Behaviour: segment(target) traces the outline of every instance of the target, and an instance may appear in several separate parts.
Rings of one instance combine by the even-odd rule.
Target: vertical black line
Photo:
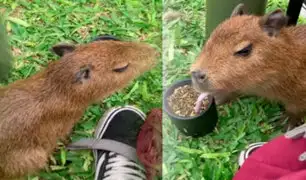
[[[304,0],[290,0],[289,3],[287,10],[287,13],[286,13],[289,18],[288,25],[296,25],[298,20],[299,15],[302,7],[303,1]]]

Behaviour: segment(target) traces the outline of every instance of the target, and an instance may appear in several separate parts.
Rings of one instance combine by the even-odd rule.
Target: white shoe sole
[[[256,143],[250,144],[246,149],[246,150],[241,151],[239,156],[238,161],[239,167],[240,167],[244,164],[245,160],[249,157],[252,152],[265,144],[267,142],[258,142]]]
[[[303,3],[300,14],[301,17],[306,18],[306,4]]]

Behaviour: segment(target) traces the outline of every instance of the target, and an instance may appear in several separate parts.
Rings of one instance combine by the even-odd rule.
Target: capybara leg
[[[35,149],[25,149],[15,150],[11,152],[10,152],[6,155],[4,155],[4,161],[0,162],[0,180],[13,179],[21,178],[27,175],[28,174],[32,174],[45,167],[46,164],[48,159],[48,155],[46,151],[41,148],[37,148]]]
[[[291,130],[300,125],[304,123],[303,117],[305,116],[305,113],[300,111],[300,109],[303,109],[292,105],[293,106],[286,106],[286,114],[287,114],[289,119],[288,120],[288,124],[287,131]]]
[[[293,115],[295,116],[290,115],[287,117],[289,117],[288,121],[287,130],[288,131],[293,129],[298,126],[303,124],[304,118],[303,120],[303,116],[299,116]]]
[[[222,105],[230,102],[234,100],[239,98],[241,96],[237,93],[222,93],[221,92],[213,94],[215,98],[215,101],[217,105]]]
[[[8,178],[0,179],[1,180],[27,180],[27,178],[26,177],[22,177],[20,178]]]

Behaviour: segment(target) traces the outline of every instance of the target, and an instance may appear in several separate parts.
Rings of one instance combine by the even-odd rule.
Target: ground
[[[23,0],[19,1],[11,0],[0,0],[0,13],[4,15],[7,30],[10,36],[10,42],[14,56],[14,68],[9,81],[10,82],[26,78],[37,72],[46,66],[48,62],[59,59],[48,50],[55,44],[62,41],[73,41],[79,43],[88,42],[95,37],[102,34],[112,34],[124,40],[141,41],[149,43],[161,52],[161,20],[162,4],[160,0],[129,0],[128,2],[121,0],[106,0],[102,1],[88,0],[71,1],[65,0],[47,1],[35,0],[31,1]],[[113,106],[126,104],[135,105],[147,112],[154,107],[161,107],[162,81],[161,62],[156,68],[136,80],[127,88],[100,102],[89,107],[80,121],[75,127],[71,137],[73,141],[83,137],[91,137],[93,133],[96,123],[106,110]],[[60,146],[56,151],[51,159],[49,167],[45,170],[41,171],[37,176],[28,177],[28,179],[34,180],[43,179],[60,179],[64,180],[93,179],[93,158],[90,151],[68,152],[59,141]]]
[[[171,123],[169,119],[164,114],[163,129],[163,180],[227,180],[231,179],[238,168],[238,155],[248,144],[261,141],[267,141],[281,133],[281,127],[276,125],[275,121],[280,118],[280,106],[277,104],[272,104],[260,98],[255,98],[251,97],[238,100],[230,104],[218,107],[219,117],[219,122],[214,132],[204,137],[196,139],[183,136]],[[187,77],[190,64],[194,61],[201,49],[205,40],[205,0],[199,0],[187,1],[181,0],[177,1],[169,0],[164,0],[163,46],[164,84],[166,86],[179,79],[183,79]],[[279,8],[286,9],[288,0],[268,0],[267,12]],[[300,18],[300,24],[306,21]]]

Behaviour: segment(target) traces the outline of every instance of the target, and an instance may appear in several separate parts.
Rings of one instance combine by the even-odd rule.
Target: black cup
[[[179,81],[173,84],[165,91],[163,100],[164,106],[164,111],[167,113],[171,120],[179,130],[180,131],[186,136],[199,137],[203,136],[213,131],[217,123],[218,119],[218,115],[214,98],[212,96],[208,96],[209,103],[208,108],[204,111],[203,111],[198,115],[190,117],[185,117],[179,116],[172,112],[171,108],[169,106],[167,98],[173,93],[175,89],[181,86],[187,85],[191,85],[192,83],[191,79],[187,79],[185,80]]]

